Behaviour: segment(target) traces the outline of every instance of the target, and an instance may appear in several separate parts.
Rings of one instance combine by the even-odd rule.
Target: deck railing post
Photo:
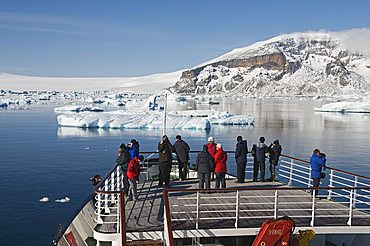
[[[109,195],[107,194],[105,194],[104,197],[105,197],[104,202],[104,207],[105,211],[104,212],[105,214],[109,214],[110,212],[108,204],[109,199]],[[105,180],[104,190],[107,191],[108,191],[109,183],[108,184],[108,179]]]
[[[347,225],[351,226],[352,225],[353,209],[353,200],[354,190],[351,190],[350,194],[349,205],[349,218],[347,222]]]
[[[126,224],[125,219],[126,221],[125,214],[125,205],[124,192],[121,191],[119,194],[120,199],[120,203],[119,207],[120,207],[119,211],[120,221],[120,228],[121,240],[121,244],[122,246],[126,246]]]
[[[292,159],[291,158],[290,167],[290,172],[288,185],[291,186],[292,185],[293,171],[294,160]]]
[[[200,197],[200,193],[201,192],[197,191],[197,198],[196,213],[196,229],[200,228],[199,227],[199,211]]]
[[[277,217],[278,209],[278,190],[275,190],[275,194],[274,207],[274,219],[278,218]]]
[[[98,223],[101,223],[102,220],[101,215],[101,208],[102,210],[101,205],[102,195],[99,193],[95,193],[95,194],[97,197],[96,204],[97,202],[96,206],[97,210],[97,219]],[[99,188],[99,191],[101,191],[101,188]]]
[[[310,225],[313,227],[314,226],[315,210],[315,204],[316,194],[317,190],[315,189],[311,190],[313,191],[312,194],[312,212]]]
[[[333,188],[331,187],[333,187],[334,171],[333,169],[330,170],[329,181],[329,187]],[[327,199],[330,200],[331,200],[332,196],[332,189],[329,189]]]
[[[238,228],[239,210],[239,190],[237,190],[236,193],[236,215],[235,228]]]
[[[112,172],[111,175],[111,179],[110,183],[111,181],[111,186],[110,190],[113,191],[115,190],[115,186],[114,188],[115,182],[115,177],[114,179],[115,172]],[[109,195],[111,199],[111,203],[115,203],[115,198],[114,200],[115,194],[111,194]]]
[[[353,208],[357,207],[356,206],[357,189],[356,188],[353,192]],[[358,176],[355,176],[354,183],[354,187],[357,187],[358,185]]]

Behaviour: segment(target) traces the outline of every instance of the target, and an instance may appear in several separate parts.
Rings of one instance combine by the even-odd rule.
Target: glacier
[[[164,125],[164,113],[159,111],[152,111],[140,110],[136,112],[132,111],[128,111],[118,110],[119,111],[101,112],[99,113],[93,112],[69,113],[58,115],[57,120],[59,126],[64,126],[86,128],[124,129],[163,129]],[[212,124],[231,125],[253,125],[255,119],[250,115],[233,115],[227,112],[220,112],[209,110],[191,110],[187,111],[182,111],[168,112],[166,118],[166,128],[171,129],[184,129],[205,130],[210,129]]]

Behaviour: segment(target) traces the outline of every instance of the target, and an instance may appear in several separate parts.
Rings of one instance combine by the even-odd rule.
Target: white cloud
[[[335,34],[340,38],[342,47],[350,51],[354,52],[358,52],[370,56],[370,29],[368,28],[354,28],[356,29],[352,29],[334,33]]]

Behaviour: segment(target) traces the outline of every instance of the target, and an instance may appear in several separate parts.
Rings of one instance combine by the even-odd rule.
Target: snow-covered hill
[[[183,72],[180,78],[170,90],[177,93],[194,94],[218,94],[222,93],[252,96],[327,96],[360,95],[370,90],[370,58],[356,51],[350,51],[344,44],[348,44],[348,36],[345,41],[343,33],[322,33],[297,33],[279,36],[266,41],[258,42],[247,47],[236,49],[210,61]]]
[[[4,73],[0,74],[0,89],[9,90],[17,90],[24,91],[22,90],[53,91],[53,90],[60,91],[99,91],[117,89],[139,93],[156,93],[174,84],[181,75],[182,70],[170,73],[164,73],[138,77],[98,77],[84,78],[62,77],[41,77],[23,76]]]

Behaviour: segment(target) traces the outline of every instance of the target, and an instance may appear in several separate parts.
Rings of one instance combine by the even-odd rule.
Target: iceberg
[[[95,112],[103,112],[104,110],[100,108],[91,106],[77,105],[73,105],[75,106],[70,106],[58,107],[54,109],[54,112],[58,113],[63,112],[69,111],[72,112],[82,112],[86,111]]]
[[[347,101],[335,102],[322,105],[320,108],[315,107],[314,110],[320,112],[330,112],[351,113],[370,113],[370,93],[366,94],[361,100],[353,101]]]
[[[44,197],[39,200],[39,202],[41,202],[45,203],[49,201],[49,198],[48,197]]]
[[[135,112],[133,111],[120,111],[102,112],[100,113],[92,112],[70,113],[57,116],[57,121],[59,126],[64,126],[86,128],[124,129],[163,129],[164,125],[164,114],[163,112],[144,110]],[[166,119],[166,128],[171,129],[189,129],[206,130],[211,128],[211,124],[232,125],[253,125],[254,121],[253,117],[249,115],[237,115],[235,116],[227,112],[220,112],[208,110],[191,110],[185,111],[168,112]]]
[[[70,198],[66,196],[65,198],[55,200],[55,202],[60,203],[65,203],[70,202]]]

